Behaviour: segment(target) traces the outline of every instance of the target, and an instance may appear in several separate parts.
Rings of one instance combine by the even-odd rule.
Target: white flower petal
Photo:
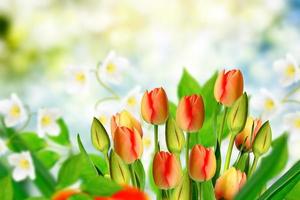
[[[14,180],[17,181],[21,181],[25,179],[26,179],[26,178],[28,175],[28,171],[18,168],[16,168],[13,170],[13,174],[12,175]]]
[[[58,136],[60,132],[60,128],[58,124],[56,123],[54,123],[50,125],[46,127],[45,126],[45,131],[48,135],[53,136]]]

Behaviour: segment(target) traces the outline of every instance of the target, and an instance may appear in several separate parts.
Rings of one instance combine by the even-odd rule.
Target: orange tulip
[[[151,91],[150,92],[146,91],[143,96],[141,104],[141,113],[144,120],[149,123],[157,125],[165,123],[168,117],[169,112],[168,109],[168,99],[166,94],[163,88],[156,88]]]
[[[65,189],[60,191],[59,191],[54,194],[51,199],[54,200],[66,200],[70,197],[76,194],[78,194],[81,192],[77,189]]]
[[[153,162],[153,175],[155,184],[161,189],[171,189],[178,185],[180,181],[182,174],[181,169],[181,165],[179,161],[174,154],[167,152],[166,152],[161,151],[156,153]]]
[[[149,200],[149,197],[144,193],[136,188],[127,187],[119,191],[110,197],[95,197],[94,200],[132,200],[136,199],[137,200]]]
[[[195,95],[187,96],[183,97],[180,101],[178,105],[176,116],[176,121],[179,127],[183,130],[189,132],[195,132],[199,130],[202,127],[204,119],[205,114],[204,111],[204,105],[202,97],[199,95],[193,94]]]
[[[235,169],[233,166],[232,168],[231,168],[224,172],[224,174],[217,179],[215,187],[215,194],[217,199],[221,199],[230,200],[234,198],[234,197],[239,191],[242,188],[246,181],[246,175],[245,173]]]
[[[189,163],[189,174],[192,179],[196,181],[200,181],[200,182],[209,180],[214,176],[216,169],[216,160],[215,155],[212,149],[206,148],[200,145],[195,145],[192,149],[190,154]]]
[[[241,149],[243,145],[243,150],[250,151],[251,151],[252,147],[252,145],[258,132],[262,125],[262,121],[259,119],[255,119],[255,121],[252,117],[248,117],[246,124],[243,130],[236,136],[235,140],[235,144],[238,149]],[[252,129],[253,129],[253,133],[252,133]],[[252,135],[252,139],[251,137],[251,133]]]
[[[115,114],[117,115],[112,116],[111,121],[111,131],[113,139],[114,137],[114,133],[117,127],[119,127],[124,126],[133,130],[136,129],[141,136],[142,138],[143,134],[142,128],[140,124],[128,111],[124,110],[119,113]]]
[[[224,70],[220,72],[214,86],[214,94],[216,101],[221,103],[226,106],[231,106],[243,93],[243,76],[240,70],[234,69],[235,70],[230,70],[226,72]]]
[[[142,138],[140,134],[136,129],[132,129],[125,127],[117,127],[114,134],[114,145],[115,151],[122,159],[126,164],[130,164],[140,158],[143,152],[143,147]]]

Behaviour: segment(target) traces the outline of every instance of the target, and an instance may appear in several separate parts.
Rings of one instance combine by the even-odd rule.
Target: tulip
[[[94,200],[135,200],[133,199],[142,200],[149,200],[149,197],[143,192],[137,189],[138,188],[125,187],[125,188],[112,195],[111,197],[95,197]]]
[[[190,154],[189,163],[189,174],[192,179],[200,182],[210,180],[214,175],[216,171],[216,160],[215,155],[212,149],[210,149],[206,148],[201,145],[195,145],[192,149]]]
[[[193,94],[195,95],[187,96],[183,97],[179,102],[176,114],[176,121],[179,127],[183,130],[189,132],[195,132],[199,130],[202,127],[204,119],[204,105],[202,97],[199,95]]]
[[[174,154],[167,152],[166,152],[161,151],[156,153],[153,162],[153,175],[155,184],[161,189],[171,189],[178,185],[180,181],[182,174],[181,169],[181,165],[179,161]]]
[[[104,153],[107,153],[110,147],[110,140],[108,135],[104,127],[98,119],[94,118],[92,123],[91,130],[91,137],[93,146],[100,151]]]
[[[114,147],[115,151],[122,159],[126,164],[131,164],[135,161],[140,158],[143,152],[143,149],[142,138],[140,134],[136,129],[132,129],[125,127],[117,127],[114,134]]]
[[[255,121],[252,117],[248,117],[246,124],[243,130],[237,135],[235,139],[235,143],[236,147],[240,150],[247,151],[252,151],[252,146],[257,134],[259,130],[262,125],[262,121],[259,119],[255,119]]]
[[[184,134],[182,130],[178,127],[174,119],[170,116],[167,121],[166,125],[165,134],[166,142],[168,150],[173,153],[177,153],[180,154],[180,153],[184,147],[185,141]]]
[[[235,169],[233,166],[232,168],[231,168],[224,172],[224,174],[217,179],[215,187],[215,194],[217,199],[222,199],[229,200],[233,199],[236,194],[238,193],[245,183],[246,181],[246,175],[245,173]]]
[[[229,107],[242,95],[243,91],[243,76],[240,70],[234,69],[235,70],[230,70],[226,72],[224,70],[220,72],[214,86],[214,94],[216,101],[221,103],[224,105]]]
[[[158,125],[165,123],[168,117],[169,112],[168,107],[168,99],[166,94],[163,88],[156,88],[151,91],[150,92],[146,91],[143,96],[141,104],[141,112],[143,119],[147,122],[151,124]]]
[[[133,130],[134,129],[136,129],[141,136],[142,138],[143,134],[142,128],[140,124],[128,111],[124,110],[122,112],[115,114],[117,115],[112,116],[111,121],[111,131],[113,139],[114,137],[114,133],[117,127],[124,126],[129,128]]]
[[[52,200],[65,200],[70,199],[68,198],[76,194],[78,194],[81,192],[77,189],[65,189],[60,191],[59,191],[54,194],[51,199]]]

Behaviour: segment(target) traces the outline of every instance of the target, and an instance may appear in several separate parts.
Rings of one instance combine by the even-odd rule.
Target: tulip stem
[[[254,155],[254,160],[251,168],[248,176],[250,177],[254,172],[257,166],[258,161],[259,157],[255,156]]]
[[[203,193],[202,184],[203,183],[199,182],[197,183],[196,183],[198,191],[198,199],[201,200],[203,199],[203,194],[202,196]]]
[[[188,170],[189,158],[189,147],[190,143],[189,145],[190,141],[190,133],[185,134],[187,135],[186,138],[186,167]]]
[[[228,109],[226,106],[224,109],[224,112],[221,124],[220,130],[218,136],[219,145],[221,146],[221,142],[224,128],[225,122],[227,115]]]
[[[230,141],[227,152],[226,157],[224,168],[224,172],[229,168],[231,157],[233,147],[235,138],[235,134],[233,133],[231,133]]]
[[[105,159],[107,166],[108,170],[108,174],[110,175],[111,178],[110,169],[110,163],[109,159],[108,152],[105,152],[104,155],[105,155]]]
[[[154,136],[155,148],[155,152],[156,154],[159,150],[158,139],[158,125],[154,125]]]
[[[133,164],[129,164],[129,166],[131,174],[132,185],[135,187],[137,187],[137,185],[134,171],[133,166]]]

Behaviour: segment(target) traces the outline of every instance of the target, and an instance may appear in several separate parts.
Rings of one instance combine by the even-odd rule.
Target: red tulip
[[[183,130],[189,132],[195,132],[199,130],[202,127],[204,119],[205,114],[204,109],[204,105],[202,97],[199,95],[193,94],[195,95],[187,96],[183,97],[180,101],[178,105],[176,116],[176,121],[179,127]]]
[[[192,149],[190,154],[189,163],[189,174],[192,179],[196,181],[200,181],[200,182],[209,180],[214,176],[216,169],[216,160],[215,155],[212,149],[206,148],[200,145],[195,145]]]
[[[215,187],[215,194],[217,199],[221,199],[230,200],[234,198],[234,197],[239,191],[242,188],[246,181],[246,175],[245,173],[235,169],[233,166],[232,168],[231,168],[224,172],[224,174],[217,179]]]
[[[143,96],[141,104],[141,113],[144,120],[149,123],[157,125],[165,123],[168,117],[169,112],[168,109],[168,99],[166,94],[163,88],[156,88],[151,91],[150,92],[146,91]]]
[[[262,125],[262,121],[259,119],[255,119],[255,121],[252,117],[248,117],[246,124],[243,130],[236,136],[235,140],[235,144],[238,149],[241,149],[243,145],[243,150],[249,151],[252,149],[252,145],[258,132]],[[252,139],[251,137],[252,134]],[[251,139],[251,143],[250,141]]]
[[[182,174],[181,169],[181,165],[179,161],[174,154],[168,153],[170,152],[165,152],[161,151],[156,153],[153,162],[153,175],[155,184],[161,189],[171,189],[178,185],[180,181]]]
[[[214,94],[216,101],[221,103],[226,106],[231,106],[243,93],[243,76],[240,70],[238,70],[234,69],[226,72],[224,70],[220,72],[218,77],[215,83],[214,90]]]
[[[126,187],[125,188],[119,191],[110,197],[95,197],[94,200],[149,200],[149,197],[144,193],[136,188]]]
[[[142,138],[140,134],[136,129],[132,129],[125,127],[117,127],[114,134],[114,145],[115,151],[122,159],[126,164],[130,164],[140,158],[143,152],[143,147]]]
[[[143,134],[143,133],[141,125],[138,120],[135,119],[128,111],[124,110],[122,112],[115,114],[117,115],[112,116],[111,121],[111,131],[113,139],[114,137],[114,133],[117,127],[119,127],[124,126],[133,130],[136,129],[141,136],[142,138]]]
[[[60,191],[59,191],[54,194],[51,199],[54,200],[66,200],[70,197],[76,194],[78,194],[81,192],[77,189],[65,189]]]

